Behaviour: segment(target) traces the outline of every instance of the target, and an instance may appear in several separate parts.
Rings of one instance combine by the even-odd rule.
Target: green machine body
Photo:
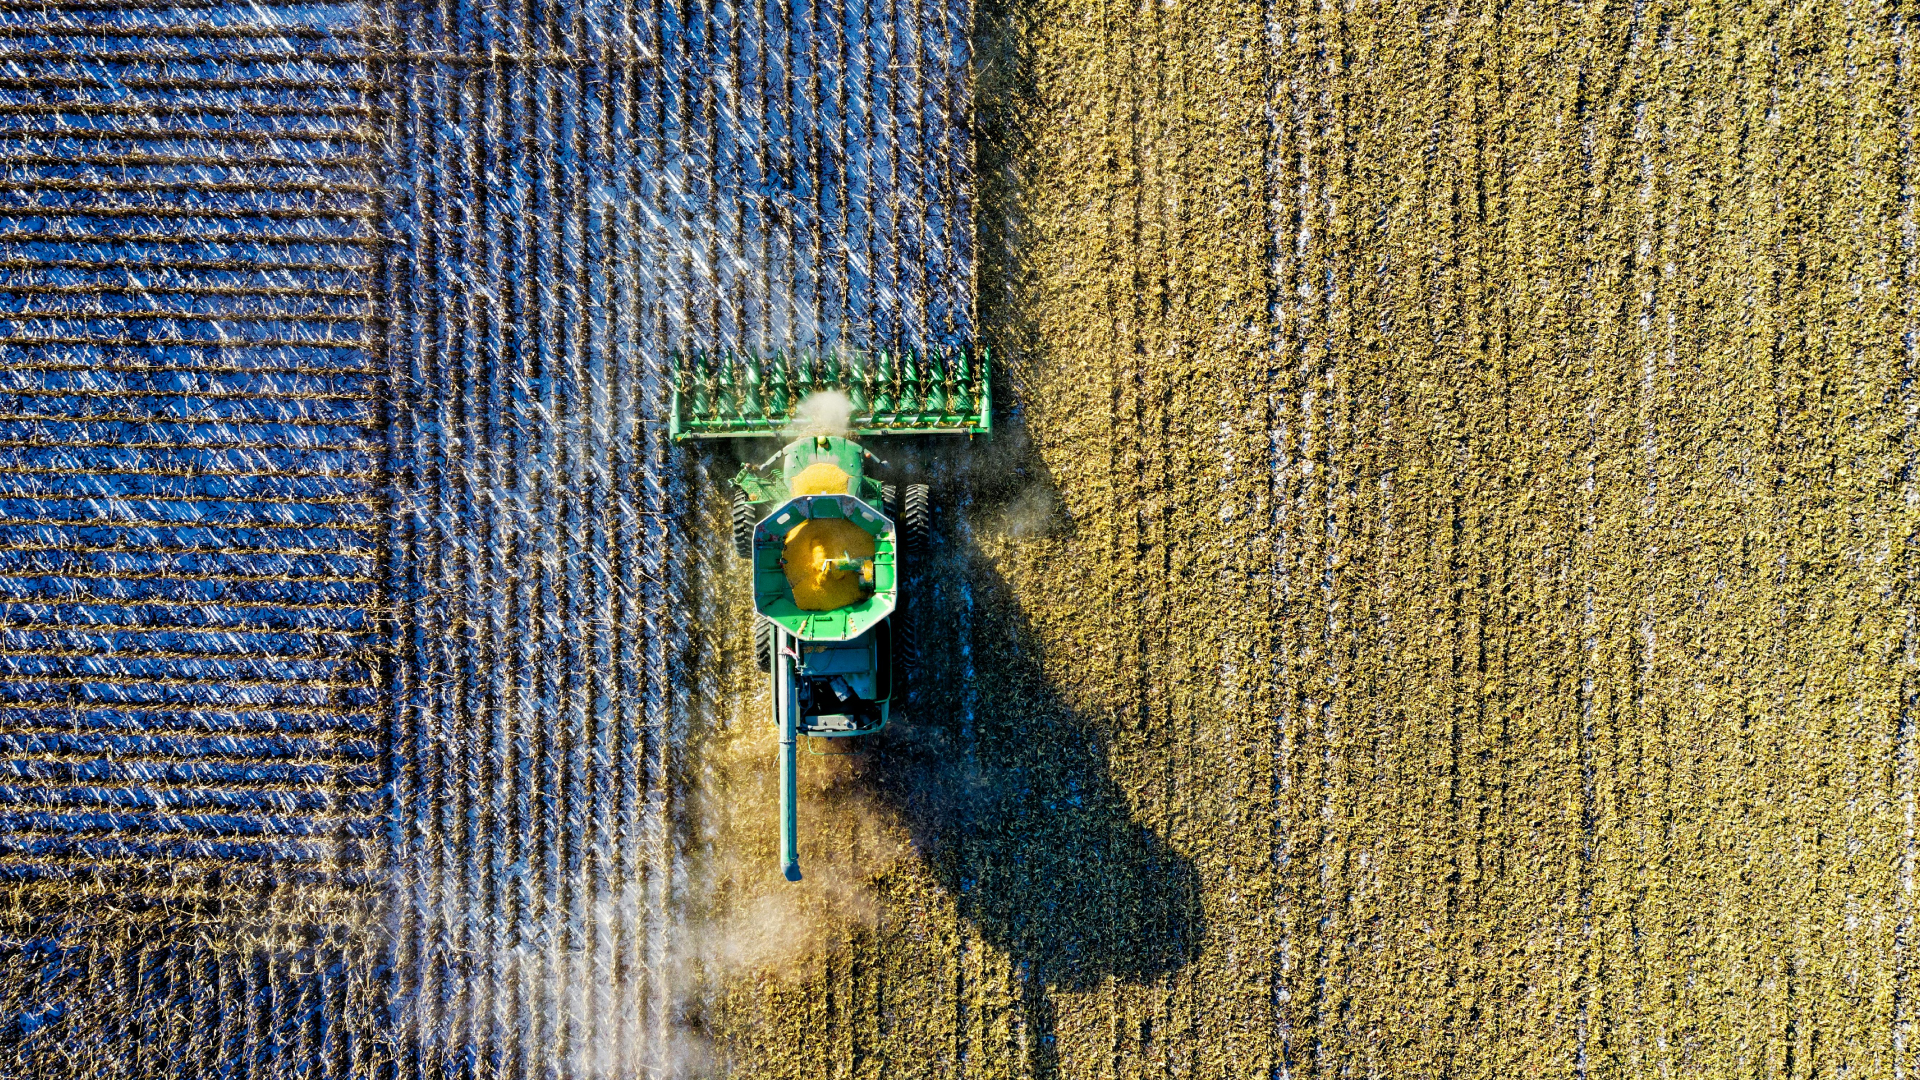
[[[781,437],[782,449],[762,463],[743,465],[733,480],[732,548],[752,569],[755,659],[770,681],[772,719],[780,738],[780,859],[785,879],[798,882],[797,751],[800,737],[840,739],[874,734],[889,724],[917,665],[919,650],[910,619],[910,572],[923,574],[931,536],[931,503],[926,485],[890,483],[872,471],[886,466],[860,440],[880,435],[985,435],[991,432],[991,393],[987,353],[952,349],[821,356],[794,354],[756,356],[727,352],[675,353],[670,432],[675,439]],[[860,575],[858,597],[828,610],[811,610],[798,603],[784,562],[787,540],[807,521],[837,518],[862,530],[872,542],[872,555],[846,559],[843,570]],[[796,431],[809,397],[838,394],[844,422],[833,431]],[[833,491],[799,483],[801,479],[838,473]]]

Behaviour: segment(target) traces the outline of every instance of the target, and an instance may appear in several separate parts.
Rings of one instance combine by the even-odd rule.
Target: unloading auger
[[[931,524],[928,488],[922,484],[895,485],[869,474],[869,465],[885,465],[858,441],[874,435],[991,434],[989,355],[955,349],[827,355],[801,353],[754,356],[730,352],[687,352],[673,357],[672,437],[677,439],[778,436],[792,440],[763,464],[743,466],[733,481],[733,549],[753,567],[756,660],[772,681],[772,714],[780,739],[780,852],[785,879],[798,882],[796,779],[798,735],[841,738],[872,734],[885,727],[918,657],[902,585],[909,567],[926,553]],[[798,415],[803,404],[827,393],[845,394],[846,422],[832,430],[806,430]]]

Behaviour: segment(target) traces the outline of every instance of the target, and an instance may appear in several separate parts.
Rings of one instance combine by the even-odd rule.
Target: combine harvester
[[[671,426],[673,439],[787,437],[784,448],[758,466],[745,464],[733,480],[733,543],[737,555],[752,562],[757,660],[772,682],[772,711],[780,742],[781,859],[786,880],[798,881],[796,777],[798,735],[841,738],[873,734],[885,726],[918,656],[901,589],[908,566],[926,553],[930,522],[927,487],[917,483],[900,488],[868,473],[869,465],[886,466],[859,441],[875,435],[990,434],[991,400],[987,355],[953,350],[836,356],[687,353],[675,356]],[[845,424],[809,427],[801,406],[831,394],[844,395]]]

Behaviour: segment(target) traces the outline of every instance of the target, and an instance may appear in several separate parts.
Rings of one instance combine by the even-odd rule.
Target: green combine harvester
[[[909,567],[927,552],[931,513],[925,484],[898,486],[870,474],[869,466],[886,466],[859,441],[875,435],[990,434],[991,401],[987,355],[957,350],[826,356],[799,354],[757,357],[731,353],[690,352],[674,356],[671,428],[673,439],[777,437],[791,441],[764,463],[744,465],[733,480],[733,546],[753,567],[756,660],[771,679],[772,716],[780,739],[781,862],[786,880],[798,881],[796,778],[798,736],[842,738],[872,734],[885,727],[915,665],[917,650],[902,586]]]

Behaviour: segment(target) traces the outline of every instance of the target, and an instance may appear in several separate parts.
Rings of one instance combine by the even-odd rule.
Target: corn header
[[[987,354],[956,350],[831,355],[694,352],[675,355],[670,429],[674,439],[779,437],[789,441],[760,464],[745,464],[733,480],[733,548],[752,568],[756,662],[771,680],[772,719],[779,733],[780,856],[786,880],[800,881],[797,848],[797,749],[799,737],[844,738],[873,734],[886,726],[915,665],[918,653],[903,589],[909,567],[926,555],[931,525],[928,488],[920,484],[895,485],[872,472],[886,465],[859,441],[875,435],[989,434],[991,403]]]
[[[991,399],[987,354],[955,349],[884,351],[862,354],[823,355],[800,353],[759,356],[728,351],[682,353],[675,356],[670,430],[673,438],[777,436],[793,432],[794,415],[801,403],[821,392],[844,393],[851,413],[845,433],[856,437],[887,434],[990,434]]]

